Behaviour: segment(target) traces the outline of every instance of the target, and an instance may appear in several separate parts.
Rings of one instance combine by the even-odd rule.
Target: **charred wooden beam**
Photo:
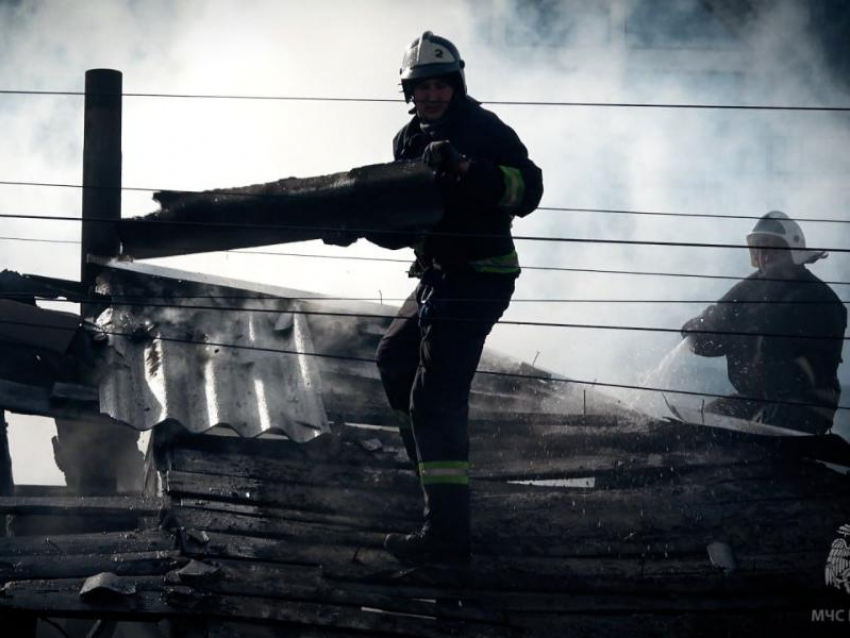
[[[162,209],[145,217],[123,220],[119,228],[124,253],[140,258],[160,257],[328,238],[354,239],[367,236],[379,243],[405,245],[404,236],[411,237],[436,223],[442,217],[442,204],[434,172],[418,163],[391,163],[356,168],[348,172],[308,178],[289,178],[265,184],[192,193],[165,191],[155,194]]]
[[[367,515],[383,520],[397,518],[416,521],[421,506],[417,498],[417,490],[379,491],[359,480],[352,484],[322,485],[288,484],[278,485],[266,480],[176,471],[172,470],[167,473],[168,494],[186,495],[214,500],[220,500],[329,513],[338,513],[350,516]]]
[[[41,515],[60,515],[64,514],[94,516],[120,515],[129,513],[139,517],[158,516],[164,507],[164,499],[120,496],[113,497],[48,497],[44,498],[34,497],[6,497],[0,498],[0,513],[7,513]]]
[[[244,620],[277,624],[279,628],[285,627],[286,635],[315,636],[324,631],[334,635],[348,635],[398,637],[443,638],[448,635],[488,638],[507,637],[514,635],[508,628],[478,622],[378,613],[364,609],[360,605],[305,601],[266,596],[226,595],[205,592],[189,586],[163,584],[161,577],[119,577],[113,579],[116,585],[126,585],[127,594],[82,599],[79,594],[84,581],[80,579],[13,581],[7,585],[0,600],[0,610],[10,609],[57,615],[148,620],[157,618],[178,616],[186,620]]]
[[[98,413],[96,398],[96,388],[81,386],[72,386],[78,389],[73,398],[68,391],[62,396],[56,395],[52,388],[8,381],[0,379],[0,405],[16,413],[38,415],[105,424],[111,423],[117,425],[115,421],[107,416]],[[73,387],[65,383],[65,388]]]
[[[823,550],[824,539],[831,539],[846,517],[847,496],[835,495],[800,500],[796,494],[784,493],[775,498],[757,498],[745,491],[717,495],[697,490],[660,489],[650,490],[614,490],[583,495],[575,491],[513,486],[514,494],[479,482],[473,491],[474,533],[477,550],[484,554],[506,556],[565,556],[595,554],[647,554],[704,551],[707,544],[721,537],[739,549],[777,550],[791,545],[799,549]],[[269,538],[284,538],[319,544],[353,544],[380,548],[384,533],[403,520],[363,507],[354,528],[350,521],[356,518],[349,512],[346,520],[339,520],[339,515],[254,503],[247,496],[240,502],[187,501],[181,497],[184,507],[171,509],[174,526]],[[753,535],[753,521],[758,521],[760,535]],[[298,522],[291,513],[300,511]]]
[[[0,567],[0,583],[15,580],[54,579],[86,577],[107,571],[122,576],[143,576],[164,574],[179,564],[180,557],[176,551],[156,551],[135,553],[115,554],[104,553],[62,556],[61,560],[54,556],[18,556],[11,560],[4,560]]]
[[[12,557],[25,556],[32,558],[37,556],[64,557],[79,555],[105,554],[114,555],[149,552],[164,552],[176,548],[176,540],[174,536],[160,530],[87,534],[69,534],[14,537],[0,540],[0,563],[8,562]]]

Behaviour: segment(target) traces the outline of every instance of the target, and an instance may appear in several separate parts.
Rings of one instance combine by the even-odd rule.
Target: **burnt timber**
[[[0,610],[44,616],[78,616],[119,620],[171,620],[173,627],[192,627],[199,636],[398,636],[561,636],[573,632],[583,635],[735,634],[750,630],[782,632],[810,627],[812,608],[846,607],[846,594],[824,588],[825,559],[838,527],[847,522],[850,488],[846,477],[804,458],[781,440],[713,431],[694,425],[595,414],[549,416],[550,424],[476,418],[472,424],[475,556],[466,568],[414,567],[397,561],[380,548],[384,533],[410,529],[418,520],[418,488],[397,434],[389,429],[338,423],[332,432],[301,445],[290,440],[190,434],[179,428],[158,427],[149,456],[148,495],[137,497],[84,499],[71,508],[66,497],[16,496],[0,500],[2,513],[86,517],[99,521],[131,511],[138,517],[136,528],[111,533],[14,537],[0,540]],[[594,487],[551,487],[514,482],[553,477],[594,478]],[[103,582],[87,580],[104,572],[115,574]]]
[[[78,498],[66,490],[17,486],[0,504],[16,536],[0,539],[0,617],[31,620],[35,617],[166,622],[173,636],[517,636],[702,634],[726,635],[758,630],[779,632],[810,630],[812,609],[846,608],[847,594],[824,585],[824,567],[838,529],[850,521],[850,484],[847,477],[820,461],[849,465],[845,442],[837,437],[784,437],[731,431],[676,421],[652,421],[610,399],[525,364],[485,352],[482,367],[530,375],[531,379],[478,375],[473,387],[471,418],[475,554],[468,568],[418,567],[399,562],[380,548],[384,533],[413,529],[419,519],[420,496],[373,366],[367,362],[392,313],[371,304],[356,308],[363,315],[343,330],[330,302],[306,295],[136,264],[102,263],[102,279],[118,298],[172,300],[167,321],[158,319],[160,331],[208,325],[198,317],[197,299],[260,298],[269,320],[254,323],[255,339],[278,332],[300,298],[305,344],[341,358],[322,358],[308,376],[326,423],[307,437],[303,428],[243,429],[252,436],[215,436],[223,424],[240,431],[240,424],[212,419],[192,431],[171,406],[151,423],[130,409],[143,398],[143,380],[166,386],[182,368],[169,368],[169,359],[192,356],[190,351],[151,353],[157,342],[144,338],[111,365],[98,388],[55,388],[30,395],[9,386],[5,401],[19,411],[79,418],[115,428],[114,420],[153,431],[147,457],[144,494]],[[236,388],[217,387],[215,403],[204,390],[180,399],[191,412],[207,412],[238,400],[245,415],[255,409]],[[231,373],[273,380],[279,372],[255,362],[224,358],[213,377],[229,380]],[[165,371],[158,377],[146,368],[136,373],[132,392],[102,393],[138,362]],[[132,323],[139,308],[113,300],[112,315]],[[124,397],[109,415],[103,397]]]
[[[347,172],[308,178],[288,178],[269,183],[243,187],[196,192],[161,191],[155,194],[160,210],[145,217],[121,219],[118,230],[124,253],[140,259],[312,240],[347,235],[351,240],[366,236],[380,244],[405,245],[398,242],[399,235],[421,232],[437,223],[443,214],[442,203],[434,172],[417,162],[396,162],[360,167]]]

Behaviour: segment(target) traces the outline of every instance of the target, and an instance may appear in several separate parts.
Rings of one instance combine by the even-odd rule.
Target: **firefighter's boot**
[[[383,544],[386,550],[400,558],[415,562],[464,564],[469,562],[471,550],[470,535],[469,492],[468,485],[438,484],[425,484],[425,522],[420,530],[411,534],[388,534]]]

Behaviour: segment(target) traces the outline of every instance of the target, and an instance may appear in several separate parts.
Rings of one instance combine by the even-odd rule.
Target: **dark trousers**
[[[496,274],[462,273],[443,273],[428,270],[381,340],[377,352],[377,363],[390,405],[401,417],[400,431],[410,458],[419,471],[424,497],[425,530],[464,543],[469,542],[469,448],[467,424],[471,383],[482,353],[486,337],[508,306],[514,290],[515,277]]]

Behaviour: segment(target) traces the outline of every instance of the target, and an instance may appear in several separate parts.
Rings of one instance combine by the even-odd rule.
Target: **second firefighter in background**
[[[402,307],[377,349],[377,363],[390,405],[399,414],[404,445],[420,476],[424,497],[424,523],[420,529],[409,535],[390,534],[384,546],[398,556],[431,561],[466,561],[470,552],[469,445],[467,425],[471,384],[488,334],[509,305],[520,268],[511,233],[512,219],[530,214],[537,206],[542,194],[542,174],[513,130],[467,94],[464,64],[454,44],[427,31],[405,51],[400,75],[406,100],[413,103],[412,118],[394,138],[394,157],[398,160],[422,160],[437,172],[442,185],[445,213],[441,222],[416,242],[413,272],[421,281]]]
[[[808,249],[803,231],[799,224],[780,211],[771,211],[761,218],[747,237],[754,273],[735,285],[720,300],[683,325],[683,336],[688,338],[691,350],[699,356],[726,358],[729,379],[738,394],[713,401],[706,406],[706,411],[814,434],[823,434],[831,428],[841,392],[838,376],[847,324],[847,310],[834,291],[806,267],[827,256],[824,251]]]

